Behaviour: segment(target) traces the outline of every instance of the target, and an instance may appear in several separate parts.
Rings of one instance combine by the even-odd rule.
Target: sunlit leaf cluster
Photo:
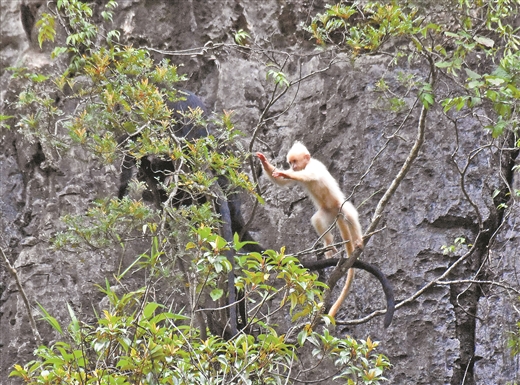
[[[126,241],[126,237],[130,237],[135,230],[141,228],[142,224],[154,220],[155,211],[141,201],[137,201],[126,198],[122,200],[112,199],[105,199],[94,202],[92,207],[85,214],[77,215],[67,215],[61,218],[67,229],[56,234],[54,238],[54,245],[56,248],[89,249],[99,249],[119,244]]]
[[[511,22],[518,13],[520,4],[517,0],[490,0],[474,1],[460,0],[456,2],[440,2],[438,10],[423,11],[397,1],[358,3],[342,2],[328,6],[326,12],[315,16],[305,28],[320,47],[332,46],[338,49],[348,49],[354,57],[364,52],[373,54],[384,51],[386,42],[393,46],[394,64],[398,64],[401,57],[406,57],[409,63],[424,64],[434,66],[439,75],[455,78],[456,82],[463,81],[464,91],[452,93],[447,97],[439,97],[428,79],[415,79],[414,89],[424,108],[431,108],[437,100],[443,104],[445,113],[451,110],[473,109],[490,102],[497,116],[486,127],[495,139],[507,131],[515,133],[518,125],[516,113],[519,96],[518,70],[519,62],[518,50],[520,45],[519,33],[520,28]],[[399,113],[405,106],[404,99],[388,88],[384,78],[377,82],[379,89],[388,95],[388,108]],[[494,71],[487,71],[472,65],[476,57],[489,59],[497,63]],[[454,23],[446,23],[444,17],[447,13],[454,17]]]
[[[344,45],[350,48],[354,54],[376,50],[390,38],[406,34],[416,30],[421,19],[416,16],[416,10],[406,11],[395,2],[386,3],[372,2],[363,5],[355,3],[340,3],[333,5],[328,5],[325,13],[316,15],[305,29],[312,34],[313,39],[320,45],[334,44],[339,46]]]
[[[341,338],[334,337],[326,331],[321,335],[311,331],[305,338],[300,337],[297,345],[288,342],[271,327],[255,335],[240,334],[228,342],[214,335],[202,341],[196,329],[189,326],[189,318],[182,314],[171,312],[158,302],[146,301],[146,288],[120,295],[107,283],[105,288],[100,288],[110,301],[110,307],[98,315],[95,323],[81,321],[69,305],[70,324],[65,328],[41,306],[42,319],[46,320],[61,337],[60,341],[38,347],[35,352],[36,359],[24,365],[15,365],[9,377],[18,377],[30,384],[231,384],[282,384],[287,382],[291,375],[291,366],[297,359],[298,350],[307,342],[313,346],[313,355],[321,360],[328,357],[338,369],[337,379],[343,379],[349,383],[378,384],[383,380],[382,373],[389,365],[385,357],[374,352],[378,345],[369,339],[359,342],[349,337]]]

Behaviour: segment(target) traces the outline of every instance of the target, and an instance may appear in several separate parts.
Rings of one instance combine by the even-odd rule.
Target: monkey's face
[[[292,170],[296,171],[300,171],[305,169],[310,159],[310,155],[308,154],[292,154],[287,158],[288,162],[290,165]]]

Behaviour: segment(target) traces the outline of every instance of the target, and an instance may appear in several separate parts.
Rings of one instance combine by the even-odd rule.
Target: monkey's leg
[[[324,246],[327,247],[333,244],[333,235],[331,231],[325,233],[332,223],[333,223],[334,217],[324,210],[320,210],[315,213],[311,219],[311,222],[318,235],[323,237]],[[333,246],[331,250],[327,251],[325,254],[326,258],[330,258],[337,253],[337,249]]]
[[[354,269],[350,268],[348,271],[346,279],[345,284],[338,298],[334,304],[331,307],[328,314],[332,317],[335,317],[340,308],[342,304],[346,298],[350,290],[354,278],[355,272],[354,274]]]
[[[345,237],[348,231],[348,237],[351,241],[351,248],[349,254],[350,255],[356,247],[363,248],[363,239],[361,226],[359,221],[359,217],[358,213],[356,209],[351,203],[347,201],[342,205],[340,218],[339,217],[338,222],[343,219],[342,223],[338,225],[341,231],[342,226],[346,230]],[[342,234],[342,236],[345,241],[345,238]]]
[[[349,292],[355,275],[354,269],[350,268],[348,271],[344,286],[338,298],[335,302],[330,309],[328,314],[332,317],[336,315]],[[344,218],[340,216],[337,222],[340,232],[343,241],[350,241],[345,244],[346,251],[348,258],[354,252],[355,246],[353,242],[352,233],[350,230],[352,227]]]

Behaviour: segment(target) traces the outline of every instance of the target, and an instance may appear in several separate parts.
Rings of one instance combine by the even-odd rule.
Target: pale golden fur
[[[301,142],[295,142],[287,154],[287,160],[291,167],[289,170],[277,170],[266,158],[261,152],[256,154],[260,160],[268,178],[276,184],[283,186],[296,182],[302,186],[311,198],[317,210],[310,220],[318,235],[323,236],[325,246],[331,246],[333,242],[333,234],[327,230],[337,218],[337,223],[342,239],[348,242],[344,245],[349,257],[356,247],[363,247],[362,232],[358,217],[358,213],[354,206],[346,200],[337,182],[329,172],[324,164],[312,157],[306,147]],[[329,311],[329,316],[335,316],[350,289],[354,275],[354,269],[349,269],[345,285],[340,296]],[[325,257],[329,258],[338,251],[333,247],[332,250],[327,252]]]

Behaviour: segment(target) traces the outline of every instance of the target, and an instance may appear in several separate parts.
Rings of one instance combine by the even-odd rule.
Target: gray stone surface
[[[509,333],[519,319],[518,298],[503,286],[519,287],[518,241],[519,237],[518,208],[509,202],[514,211],[507,216],[497,211],[491,197],[494,190],[504,188],[504,179],[519,186],[518,175],[508,176],[513,161],[500,162],[500,153],[486,149],[473,159],[466,180],[466,190],[479,209],[489,231],[472,255],[445,279],[450,281],[474,279],[477,272],[483,273],[479,278],[499,282],[504,286],[438,285],[396,311],[393,324],[385,331],[380,317],[356,326],[338,325],[336,334],[381,340],[380,350],[389,357],[393,365],[387,376],[392,384],[503,384],[520,380],[519,359],[512,358],[506,344]],[[46,241],[59,227],[59,216],[83,211],[94,198],[117,194],[117,169],[98,165],[79,151],[64,159],[53,159],[56,169],[48,167],[49,155],[35,143],[29,143],[13,130],[0,132],[0,244],[20,274],[33,307],[38,302],[59,319],[68,320],[66,303],[86,312],[101,298],[95,286],[117,269],[120,256],[85,253],[74,254],[50,250]],[[287,150],[295,139],[303,141],[317,158],[323,161],[359,210],[362,226],[367,227],[379,199],[403,163],[414,140],[419,110],[414,111],[397,136],[390,137],[405,117],[385,110],[374,84],[388,68],[387,56],[372,56],[353,63],[347,58],[293,88],[271,108],[267,117],[273,117],[261,129],[253,150],[260,150],[282,167]],[[460,176],[452,159],[462,168],[469,153],[490,140],[485,131],[470,117],[459,121],[457,137],[453,124],[434,108],[427,118],[425,143],[415,163],[387,207],[378,232],[367,245],[361,258],[379,266],[394,284],[397,300],[405,299],[443,273],[467,248],[451,256],[443,255],[441,248],[462,236],[472,243],[478,229],[477,215],[460,188]],[[282,50],[292,55],[285,70],[291,79],[325,68],[331,59],[325,54],[317,55],[297,25],[324,7],[324,1],[188,0],[179,2],[134,0],[121,2],[115,18],[126,39],[136,45],[176,51],[232,42],[232,30],[245,29],[259,42],[270,39],[274,57],[283,60]],[[170,57],[175,62],[184,63],[182,70],[191,77],[183,87],[198,92],[215,111],[234,110],[236,126],[245,133],[244,142],[246,146],[274,87],[266,79],[267,56],[254,51],[222,47]],[[260,179],[266,203],[258,209],[251,231],[263,246],[277,249],[285,245],[290,253],[310,246],[316,238],[309,222],[314,207],[299,189],[284,190],[270,185],[265,177]],[[14,363],[27,361],[35,346],[23,303],[14,282],[2,263],[0,273],[0,384],[16,384],[6,377]],[[20,63],[37,69],[51,65],[22,27],[19,1],[1,1],[0,85],[2,104],[18,90],[3,68]],[[359,318],[384,306],[379,284],[366,274],[358,273],[351,294],[337,317],[341,321]],[[38,322],[46,342],[56,337],[44,322]],[[391,68],[387,78],[396,81],[400,68]],[[389,137],[388,146],[374,159]]]

